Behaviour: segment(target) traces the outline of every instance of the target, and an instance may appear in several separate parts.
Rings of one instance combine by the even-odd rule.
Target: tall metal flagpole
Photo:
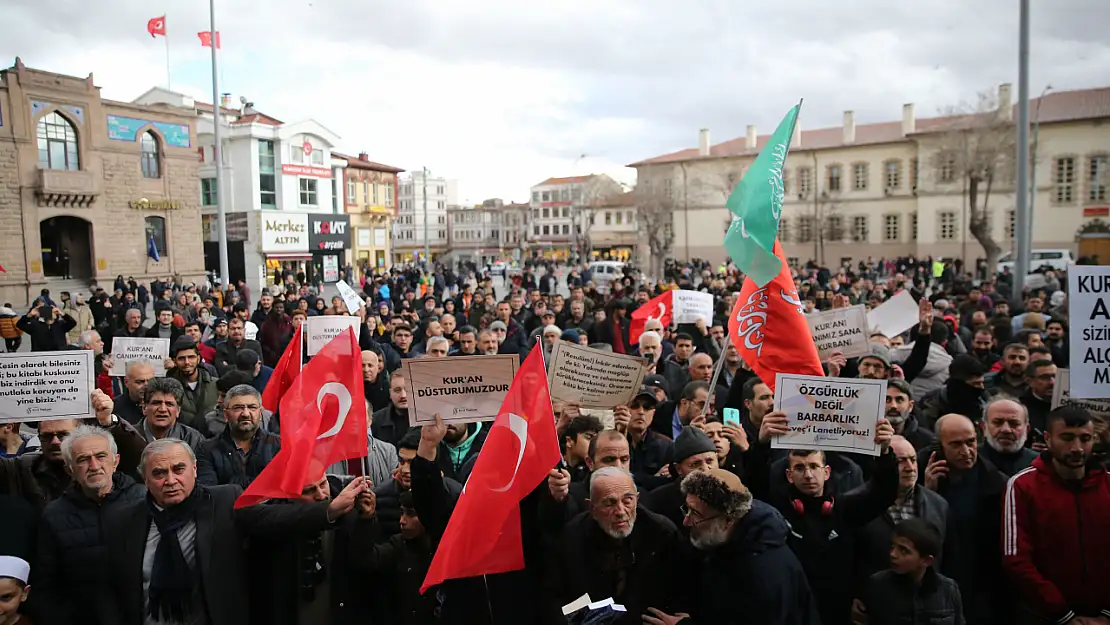
[[[170,52],[168,38],[168,28],[166,33],[163,37],[165,45],[166,55],[167,83],[167,89],[172,91],[171,69],[170,56]]]
[[[225,195],[222,190],[223,175],[221,136],[221,106],[218,79],[217,42],[216,33],[215,0],[209,0],[210,8],[210,24],[213,106],[214,140],[213,157],[215,161],[216,178],[215,182],[217,199],[217,225],[221,284],[226,289],[230,283],[225,208]]]
[[[1020,0],[1019,37],[1018,107],[1016,161],[1016,218],[1017,250],[1011,299],[1015,307],[1021,306],[1025,279],[1029,270],[1031,251],[1031,228],[1032,218],[1029,200],[1029,61],[1029,0]],[[1005,106],[1010,103],[999,103]]]

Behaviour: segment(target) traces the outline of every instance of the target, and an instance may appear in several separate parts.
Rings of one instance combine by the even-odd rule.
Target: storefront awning
[[[301,260],[310,261],[313,257],[311,253],[307,252],[272,252],[268,253],[264,253],[264,255],[267,259],[278,260]]]

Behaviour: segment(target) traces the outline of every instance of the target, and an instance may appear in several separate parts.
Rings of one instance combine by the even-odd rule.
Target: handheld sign
[[[807,449],[855,453],[878,456],[882,448],[874,443],[877,423],[885,411],[887,380],[851,380],[814,376],[777,373],[774,410],[786,412],[789,432],[772,440],[771,447],[775,449]]]
[[[1110,266],[1068,265],[1068,293],[1070,365],[1070,392],[1072,398],[1110,398]]]
[[[854,306],[809,314],[806,318],[818,350],[819,358],[823,361],[839,350],[845,358],[862,357],[871,353],[869,342],[866,311],[863,305]]]
[[[554,346],[548,366],[549,389],[552,400],[571,401],[579,402],[582,408],[608,408],[629,403],[641,385],[644,375],[644,362],[641,358],[607,352],[559,340]]]
[[[362,323],[360,317],[340,315],[322,315],[318,316],[307,317],[304,323],[307,340],[307,355],[312,356],[319,352],[332,339],[340,334],[348,328],[353,328],[356,342],[359,338]]]
[[[673,324],[697,323],[698,319],[703,319],[708,324],[712,323],[714,298],[712,294],[703,292],[679,289],[672,291]]]
[[[340,296],[343,300],[349,312],[353,315],[357,314],[360,307],[366,304],[362,298],[344,281],[340,280],[335,283]]]
[[[112,357],[113,366],[110,372],[110,376],[115,377],[125,376],[127,367],[130,362],[142,360],[148,361],[153,368],[155,377],[165,377],[164,359],[168,358],[169,344],[169,339],[159,338],[115,337],[112,342]]]
[[[1110,400],[1090,399],[1080,399],[1072,397],[1070,390],[1070,370],[1065,368],[1058,368],[1053,393],[1051,407],[1054,409],[1063,405],[1077,407],[1085,409],[1094,417],[1100,420],[1103,424],[1110,423]]]
[[[867,323],[871,332],[879,332],[891,339],[919,323],[919,307],[908,290],[902,290],[885,302],[871,310],[867,317]]]
[[[95,389],[94,372],[94,353],[90,350],[76,350],[34,353],[0,353],[0,423],[65,419],[83,419],[96,417],[92,406],[91,391]]]
[[[438,412],[446,423],[488,421],[496,418],[519,366],[519,358],[516,354],[505,355],[459,356],[440,358],[416,358],[403,360],[402,367],[406,380],[409,403],[409,424],[413,427],[433,423]]]

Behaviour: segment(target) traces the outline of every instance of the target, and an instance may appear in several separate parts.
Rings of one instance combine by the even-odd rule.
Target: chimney
[[[902,136],[908,136],[916,132],[914,103],[907,103],[903,105],[902,132]]]
[[[801,147],[802,143],[802,133],[800,125],[800,114],[795,120],[792,139],[791,140],[791,147],[795,149]]]
[[[749,150],[754,150],[757,146],[757,131],[755,125],[748,125],[747,127],[746,148]]]
[[[220,106],[224,108],[229,108],[231,103],[231,93],[222,93],[220,101]]]
[[[855,141],[856,130],[853,111],[848,110],[843,113],[843,144],[853,144]]]
[[[364,152],[360,152],[358,155],[358,160],[362,161],[367,162],[369,161],[368,154]]]
[[[699,156],[706,157],[710,155],[710,138],[709,129],[705,128],[699,129],[699,145],[698,150]]]
[[[1012,85],[1009,83],[1001,83],[998,88],[998,103],[1000,118],[1007,121],[1012,120]]]

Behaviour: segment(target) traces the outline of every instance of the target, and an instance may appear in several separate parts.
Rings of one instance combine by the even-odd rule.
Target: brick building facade
[[[83,79],[26,68],[17,57],[14,67],[0,71],[0,238],[0,301],[23,307],[44,287],[55,291],[97,284],[109,289],[118,274],[141,281],[175,275],[187,283],[204,279],[197,154],[195,148],[195,113],[169,106],[142,106],[102,99],[91,74]]]

